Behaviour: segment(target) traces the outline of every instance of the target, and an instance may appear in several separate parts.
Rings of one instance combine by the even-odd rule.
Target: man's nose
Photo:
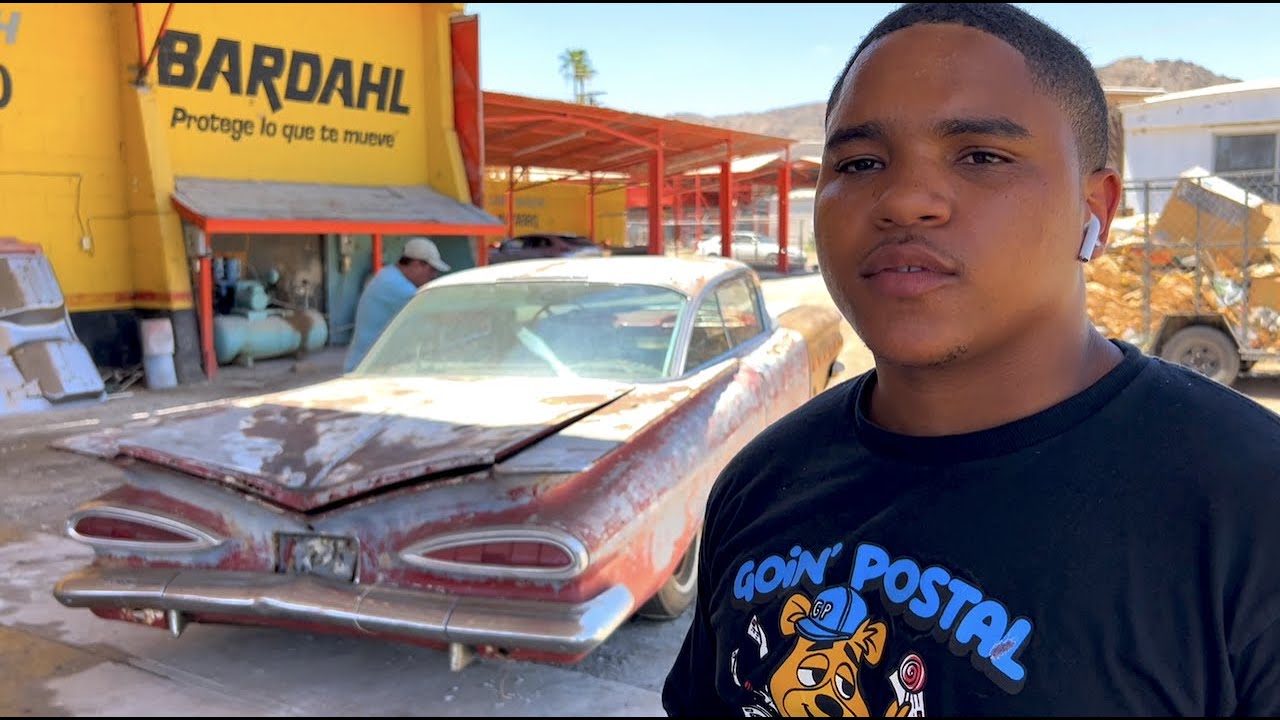
[[[884,185],[877,199],[873,216],[878,227],[884,229],[922,225],[943,225],[949,220],[952,202],[950,189],[938,170],[927,163],[918,163],[891,169],[882,175]]]

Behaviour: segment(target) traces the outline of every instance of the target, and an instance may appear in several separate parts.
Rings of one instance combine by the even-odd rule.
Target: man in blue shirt
[[[419,288],[438,275],[451,269],[441,258],[438,248],[430,239],[415,236],[407,241],[398,263],[381,269],[363,291],[357,309],[353,334],[344,365],[344,373],[353,371],[392,319],[408,302]]]

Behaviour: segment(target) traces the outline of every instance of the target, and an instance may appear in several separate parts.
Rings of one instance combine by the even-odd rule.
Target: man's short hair
[[[1104,168],[1108,159],[1108,110],[1105,96],[1096,72],[1081,49],[1057,31],[1028,13],[1010,4],[996,3],[907,3],[882,19],[863,40],[851,56],[833,87],[826,111],[827,122],[852,65],[869,45],[895,31],[922,24],[954,23],[977,29],[999,38],[1014,48],[1024,57],[1036,88],[1054,100],[1067,115],[1076,137],[1082,169],[1091,172]]]

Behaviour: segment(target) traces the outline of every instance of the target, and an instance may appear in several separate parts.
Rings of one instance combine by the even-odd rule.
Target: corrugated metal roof
[[[588,105],[487,91],[484,95],[485,156],[488,166],[553,168],[586,172],[635,172],[649,163],[658,147],[663,150],[665,175],[674,175],[722,161],[780,151],[794,144],[795,140]]]
[[[1260,91],[1280,90],[1280,79],[1267,79],[1215,85],[1184,91],[1166,93],[1146,98],[1132,105],[1123,106],[1125,110],[1130,110],[1189,99],[1213,97],[1247,92]]]
[[[498,219],[481,209],[446,196],[426,186],[364,186],[310,183],[233,180],[192,177],[175,178],[174,200],[196,214],[208,218],[235,220],[287,220],[441,224],[452,225],[502,225]]]

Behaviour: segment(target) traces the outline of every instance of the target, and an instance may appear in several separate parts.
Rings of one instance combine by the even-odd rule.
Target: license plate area
[[[277,554],[276,559],[276,573],[317,576],[344,582],[356,582],[359,554],[359,543],[354,537],[293,533],[276,533]]]

